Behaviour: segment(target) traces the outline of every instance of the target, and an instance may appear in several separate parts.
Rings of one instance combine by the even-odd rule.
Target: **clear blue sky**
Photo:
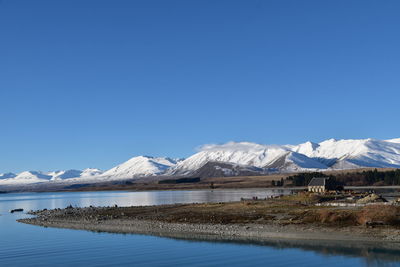
[[[137,155],[185,157],[193,153],[197,146],[207,143],[223,143],[229,141],[248,141],[270,144],[300,143],[309,140],[318,142],[330,138],[400,138],[400,33],[400,1],[358,1],[282,0],[266,1],[172,0],[110,1],[93,0],[43,1],[1,0],[0,6],[0,171],[45,170],[93,167],[106,169]]]

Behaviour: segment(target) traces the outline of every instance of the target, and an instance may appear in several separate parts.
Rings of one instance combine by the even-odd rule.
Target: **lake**
[[[101,233],[75,230],[48,228],[17,223],[17,219],[28,216],[25,212],[29,210],[63,208],[69,205],[82,207],[91,206],[110,206],[116,204],[120,206],[169,204],[173,203],[218,202],[234,201],[255,196],[263,198],[272,195],[286,194],[290,191],[278,190],[196,190],[192,191],[161,191],[139,192],[114,191],[110,192],[73,192],[0,194],[0,266],[119,266],[123,265],[152,266],[291,266],[400,266],[400,256],[395,252],[382,250],[377,247],[350,247],[332,246],[323,242],[306,244],[287,241],[273,241],[261,244],[247,243],[183,240],[142,235]],[[9,213],[9,209],[23,208],[25,213]]]

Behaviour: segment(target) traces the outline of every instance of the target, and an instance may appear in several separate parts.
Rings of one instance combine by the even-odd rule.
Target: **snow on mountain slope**
[[[354,163],[353,163],[346,159],[342,159],[344,160],[336,160],[334,164],[329,167],[334,170],[338,170],[355,169],[363,167],[358,165]]]
[[[387,142],[400,143],[400,138],[395,138],[397,139],[392,139],[386,140]]]
[[[319,158],[330,159],[335,158],[337,159],[350,156],[354,156],[358,155],[367,151],[366,147],[364,146],[365,140],[340,140],[330,139],[314,145],[313,147],[307,146],[308,142],[304,144],[301,144],[292,148],[293,150],[303,154],[309,157],[315,158]],[[308,147],[310,149],[304,149],[304,147]]]
[[[335,164],[339,161],[346,160],[347,166],[349,168],[351,163],[355,167],[400,167],[400,143],[371,139],[363,139],[355,140],[351,139],[345,140],[340,140],[330,139],[320,143],[312,149],[302,149],[304,144],[299,145],[291,148],[295,151],[301,151],[305,155],[311,158],[314,158],[326,164],[326,162],[333,159],[332,163]],[[336,168],[341,165],[336,165]]]
[[[221,162],[232,163],[251,166],[262,168],[281,156],[285,155],[288,151],[285,147],[276,145],[263,145],[247,142],[242,142],[238,143],[234,142],[230,142],[222,145],[206,145],[201,147],[201,151],[186,159],[180,162],[169,170],[168,169],[167,174],[174,175],[187,175],[200,168],[208,162]]]
[[[120,178],[130,178],[142,176],[146,176],[157,175],[162,173],[168,169],[176,164],[175,160],[169,158],[142,156],[131,158],[131,159],[103,173],[102,176],[106,176]]]
[[[42,172],[36,171],[25,171],[20,173],[13,179],[20,180],[49,180],[53,177]]]
[[[47,182],[53,177],[51,176],[41,172],[35,171],[25,171],[20,173],[14,177],[9,178],[0,180],[1,185],[2,184],[25,184],[34,183]]]
[[[319,144],[308,141],[308,142],[296,146],[288,145],[287,146],[288,148],[293,151],[298,153],[306,155],[311,154],[314,150],[318,148]]]
[[[81,173],[80,177],[91,177],[98,176],[103,174],[103,171],[99,169],[95,168],[88,168],[84,169]]]
[[[82,173],[82,171],[78,170],[68,170],[64,171],[60,171],[52,172],[48,173],[48,175],[52,176],[51,180],[61,180],[65,179],[72,178],[80,177]]]
[[[53,181],[57,181],[62,180],[73,178],[81,178],[92,177],[100,175],[103,173],[101,170],[92,168],[88,168],[83,170],[74,170],[74,169],[62,171],[49,172],[48,175],[52,176],[51,180]]]
[[[27,171],[22,172],[17,175],[10,173],[0,175],[0,184],[20,184],[41,183],[51,181],[67,181],[72,178],[81,179],[81,178],[94,177],[102,174],[102,171],[95,169],[86,169],[82,171],[78,170],[55,171],[51,172]]]
[[[16,177],[16,174],[9,172],[11,173],[1,173],[0,175],[0,179],[7,179]]]
[[[205,178],[210,177],[243,176],[249,176],[267,174],[268,170],[252,166],[236,164],[232,163],[220,162],[208,162],[193,173],[193,176],[198,177]]]
[[[287,152],[286,154],[276,159],[265,167],[272,169],[276,169],[282,172],[293,172],[298,171],[317,170],[321,170],[329,168],[320,162],[304,155],[296,152]]]
[[[282,172],[288,172],[314,170],[322,170],[330,168],[335,169],[348,169],[364,167],[400,167],[400,143],[394,142],[399,139],[393,139],[390,141],[385,141],[373,139],[347,140],[340,140],[330,139],[319,143],[308,142],[297,145],[286,145],[282,146],[274,145],[262,145],[253,143],[245,142],[238,143],[232,142],[221,145],[206,145],[201,148],[201,151],[181,162],[167,171],[168,175],[189,175],[209,162],[222,162],[239,164],[263,168],[276,169]]]

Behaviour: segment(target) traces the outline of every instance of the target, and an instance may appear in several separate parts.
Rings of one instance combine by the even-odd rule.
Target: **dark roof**
[[[330,179],[328,178],[312,178],[308,186],[325,186],[326,184],[326,180]]]

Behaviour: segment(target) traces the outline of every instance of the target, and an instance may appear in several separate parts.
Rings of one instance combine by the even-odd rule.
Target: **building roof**
[[[322,178],[312,178],[308,186],[325,186],[326,184],[326,180],[330,179],[329,178],[325,178],[321,177]]]

